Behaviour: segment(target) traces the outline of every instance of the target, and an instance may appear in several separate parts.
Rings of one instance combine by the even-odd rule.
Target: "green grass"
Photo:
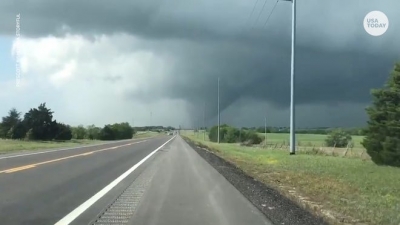
[[[95,140],[72,140],[63,142],[45,141],[32,141],[12,140],[8,140],[0,139],[0,154],[10,153],[12,152],[26,150],[38,150],[49,149],[60,148],[73,147],[81,145],[86,145],[100,143],[103,141]]]
[[[88,139],[78,140],[74,139],[69,141],[60,142],[50,141],[32,141],[14,140],[10,140],[0,139],[0,154],[4,154],[19,151],[23,151],[42,150],[47,149],[64,148],[73,147],[83,145],[87,145],[101,143],[105,141],[98,140],[86,140]],[[154,137],[159,135],[162,133],[154,132],[140,132],[134,135],[133,139],[138,138],[145,138]]]
[[[202,137],[198,137],[190,133],[180,133],[183,135],[207,147],[218,155],[235,164],[245,172],[268,185],[272,186],[288,197],[293,197],[293,195],[306,197],[315,206],[320,205],[318,211],[327,210],[337,218],[331,224],[343,224],[336,221],[342,220],[351,224],[356,224],[356,221],[366,224],[400,225],[400,169],[398,168],[374,165],[370,160],[362,160],[358,158],[347,158],[307,154],[300,152],[294,156],[289,156],[288,151],[239,146],[235,144],[220,144],[204,141]],[[274,138],[278,139],[281,134],[277,134]]]
[[[165,133],[161,133],[149,131],[145,131],[143,132],[139,132],[134,135],[133,138],[145,138],[158,136],[163,134]]]
[[[361,144],[364,137],[362,136],[352,136],[353,147],[348,148],[340,148],[326,147],[325,140],[328,135],[318,134],[296,134],[296,145],[298,151],[313,152],[318,152],[318,154],[322,154],[340,156],[346,155],[346,157],[352,157],[366,159],[370,159],[369,155],[366,153],[365,149]],[[267,133],[267,149],[289,149],[289,134],[285,133]],[[259,135],[264,139],[265,134],[260,132]]]
[[[296,134],[296,142],[301,146],[311,146],[315,145],[317,147],[323,146],[325,144],[325,140],[327,137],[327,135],[319,134]],[[267,133],[267,142],[269,143],[278,144],[285,143],[289,143],[289,139],[290,137],[288,133]],[[352,140],[355,148],[362,148],[361,141],[362,141],[364,137],[362,136],[352,136]],[[265,133],[259,133],[260,137],[264,137]]]

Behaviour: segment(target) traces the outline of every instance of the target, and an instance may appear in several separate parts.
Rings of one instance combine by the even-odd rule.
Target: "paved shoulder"
[[[273,224],[220,174],[197,154],[181,137],[177,136],[167,148],[163,149],[164,153],[161,160],[157,164],[158,168],[146,192],[142,198],[131,221],[134,225],[175,225],[186,224],[200,225],[209,224],[232,225],[241,225],[245,224],[260,225]]]

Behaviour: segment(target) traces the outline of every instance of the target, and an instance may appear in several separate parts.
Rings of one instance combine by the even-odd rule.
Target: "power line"
[[[269,0],[265,0],[264,3],[264,4],[261,10],[255,23],[255,25],[258,21],[264,9],[266,4],[268,1]]]
[[[256,7],[259,1],[260,0],[256,0],[256,1],[253,8],[251,13],[246,23],[247,24],[248,24],[251,18],[254,13]]]
[[[277,5],[279,0],[277,0],[274,6],[267,19],[264,25],[265,26],[269,20],[269,19],[274,11]]]

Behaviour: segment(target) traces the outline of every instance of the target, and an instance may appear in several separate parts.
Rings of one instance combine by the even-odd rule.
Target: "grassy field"
[[[296,134],[296,141],[298,145],[303,146],[310,146],[310,147],[315,145],[317,147],[324,146],[325,144],[325,140],[327,137],[327,135],[319,134]],[[276,144],[289,143],[289,138],[290,138],[288,133],[267,133],[267,142],[271,144]],[[354,145],[354,148],[362,148],[361,142],[364,137],[362,136],[352,136],[352,141]],[[259,133],[260,137],[264,137],[265,133]]]
[[[133,138],[142,138],[153,137],[158,136],[163,134],[165,133],[161,133],[149,131],[146,132],[146,131],[142,132],[139,132],[135,134]]]
[[[0,154],[10,153],[15,151],[30,150],[38,150],[49,149],[60,148],[73,147],[81,145],[85,145],[101,143],[103,141],[95,140],[72,140],[63,142],[43,141],[30,141],[12,140],[8,140],[0,139]]]
[[[296,147],[297,151],[313,152],[317,152],[318,154],[322,154],[340,156],[353,157],[365,159],[370,159],[369,155],[366,152],[361,143],[364,137],[362,136],[352,136],[352,140],[353,146],[348,148],[340,148],[326,147],[325,140],[327,137],[327,135],[319,134],[296,134]],[[289,134],[283,133],[267,133],[267,149],[289,149]],[[258,134],[263,138],[266,136],[263,132]],[[260,144],[263,145],[264,143]]]
[[[30,141],[14,140],[10,140],[0,139],[0,154],[4,154],[13,152],[17,151],[34,150],[42,150],[47,149],[64,148],[73,147],[77,146],[84,145],[96,144],[104,142],[99,140],[89,140],[85,139],[81,140],[72,140],[63,142],[45,141]],[[162,133],[152,132],[138,132],[132,139],[141,138],[145,138],[154,137],[159,135]]]
[[[181,134],[207,147],[218,155],[235,164],[245,172],[268,185],[276,188],[283,194],[295,200],[300,204],[313,209],[319,214],[331,219],[332,224],[375,224],[400,225],[400,168],[377,166],[369,160],[308,154],[300,152],[294,156],[289,156],[287,151],[240,146],[236,144],[220,144],[204,141],[202,135],[197,136],[190,132],[181,132]],[[313,135],[307,136],[302,139],[317,142],[324,138],[313,139]],[[275,135],[275,140],[280,140],[281,134],[268,134],[271,138]]]

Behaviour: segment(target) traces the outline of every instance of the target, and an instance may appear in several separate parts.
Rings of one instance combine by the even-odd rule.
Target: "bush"
[[[115,136],[115,140],[130,139],[133,137],[134,131],[132,127],[127,123],[116,123],[112,125],[111,124],[111,129],[112,129]],[[159,130],[155,130],[158,132],[159,132]]]
[[[331,131],[325,141],[328,147],[346,147],[352,139],[351,135],[347,132],[341,129],[336,129]]]
[[[208,135],[210,141],[213,142],[218,142],[218,126],[214,126],[210,128]]]
[[[250,144],[260,144],[262,142],[262,138],[258,135],[259,134],[253,131],[247,131],[246,138],[246,140],[250,142]]]
[[[223,129],[226,129],[226,135],[224,137],[224,142],[231,143],[236,143],[239,139],[239,130],[235,128],[231,127],[227,127]]]
[[[252,130],[243,130],[245,129],[240,130],[234,127],[231,127],[227,125],[222,125],[220,128],[220,142],[223,143],[228,143],[245,142],[249,142],[249,144],[259,144],[262,142],[262,138],[258,135],[258,133]],[[209,137],[210,141],[215,142],[219,141],[218,140],[218,126],[214,126],[210,129],[209,133]]]

